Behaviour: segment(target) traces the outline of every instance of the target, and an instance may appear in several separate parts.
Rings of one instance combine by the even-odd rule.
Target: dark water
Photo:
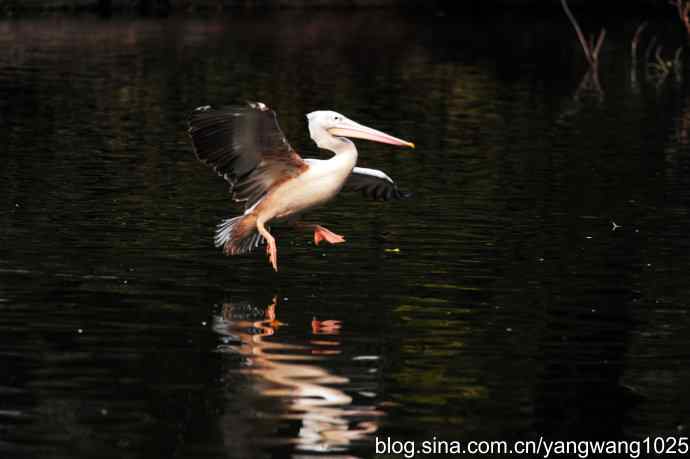
[[[647,81],[642,70],[631,82],[628,48],[636,20],[610,23],[600,71],[603,94],[575,93],[586,67],[569,26],[562,16],[531,18],[513,14],[467,19],[403,16],[391,13],[288,13],[163,20],[45,18],[0,23],[0,442],[1,457],[102,458],[169,457],[372,457],[375,436],[406,440],[602,439],[635,439],[658,434],[685,435],[690,427],[690,146],[690,92],[685,80]],[[264,254],[228,259],[212,246],[214,225],[239,211],[230,204],[225,183],[193,158],[184,123],[192,107],[248,100],[261,100],[276,109],[291,143],[306,157],[318,155],[307,136],[304,114],[315,109],[335,109],[358,121],[416,142],[415,152],[359,142],[360,164],[385,170],[416,198],[399,203],[370,203],[357,196],[343,196],[311,217],[347,238],[347,244],[315,247],[305,235],[278,228],[280,273],[273,274]],[[683,42],[674,22],[649,25],[669,51]]]

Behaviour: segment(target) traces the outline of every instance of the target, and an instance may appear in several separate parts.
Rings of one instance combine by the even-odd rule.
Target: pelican
[[[334,111],[314,111],[307,115],[309,135],[319,148],[331,151],[334,155],[327,160],[302,158],[289,144],[278,124],[275,112],[261,102],[250,102],[246,105],[217,108],[209,106],[198,107],[192,112],[189,122],[189,131],[196,156],[203,163],[211,167],[229,183],[233,200],[244,203],[244,214],[223,221],[218,225],[214,239],[216,247],[222,247],[225,255],[236,255],[250,252],[265,242],[269,259],[274,270],[278,271],[276,242],[267,225],[275,221],[287,220],[311,231],[316,245],[323,241],[333,244],[345,242],[344,237],[318,225],[307,225],[296,221],[301,214],[334,198],[343,188],[360,192],[372,199],[398,199],[408,196],[401,192],[391,178],[380,170],[356,167],[358,152],[350,138],[365,139],[386,144],[415,148],[414,144],[357,123]]]

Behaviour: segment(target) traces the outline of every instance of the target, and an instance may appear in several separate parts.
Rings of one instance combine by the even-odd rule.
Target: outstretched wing
[[[197,158],[212,168],[230,183],[234,201],[244,201],[247,209],[261,200],[272,186],[301,174],[309,167],[289,144],[278,124],[275,112],[259,102],[241,106],[222,107],[217,109],[210,106],[199,107],[193,111],[189,120],[189,131]]]
[[[400,191],[394,181],[382,171],[368,168],[355,167],[344,186],[344,191],[360,191],[366,197],[376,200],[402,199],[410,197],[412,193],[408,193]]]

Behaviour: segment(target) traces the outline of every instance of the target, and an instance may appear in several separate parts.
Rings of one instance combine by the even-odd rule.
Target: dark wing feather
[[[391,178],[387,176],[384,172],[374,169],[355,167],[344,186],[344,191],[359,191],[366,197],[376,200],[381,200],[402,199],[410,197],[411,193],[401,192]]]
[[[222,107],[217,109],[210,106],[199,107],[192,112],[189,122],[189,131],[197,158],[212,168],[230,183],[232,196],[237,201],[245,201],[247,208],[256,204],[267,192],[273,186],[280,182],[296,176],[309,167],[288,143],[278,124],[275,112],[261,103],[250,103],[245,106]]]

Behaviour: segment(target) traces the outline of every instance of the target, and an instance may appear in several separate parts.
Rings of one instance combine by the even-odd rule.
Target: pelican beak
[[[400,146],[405,146],[415,148],[414,143],[403,140],[374,129],[362,125],[353,121],[347,119],[342,121],[337,125],[328,129],[329,133],[335,136],[370,140],[376,142]]]

